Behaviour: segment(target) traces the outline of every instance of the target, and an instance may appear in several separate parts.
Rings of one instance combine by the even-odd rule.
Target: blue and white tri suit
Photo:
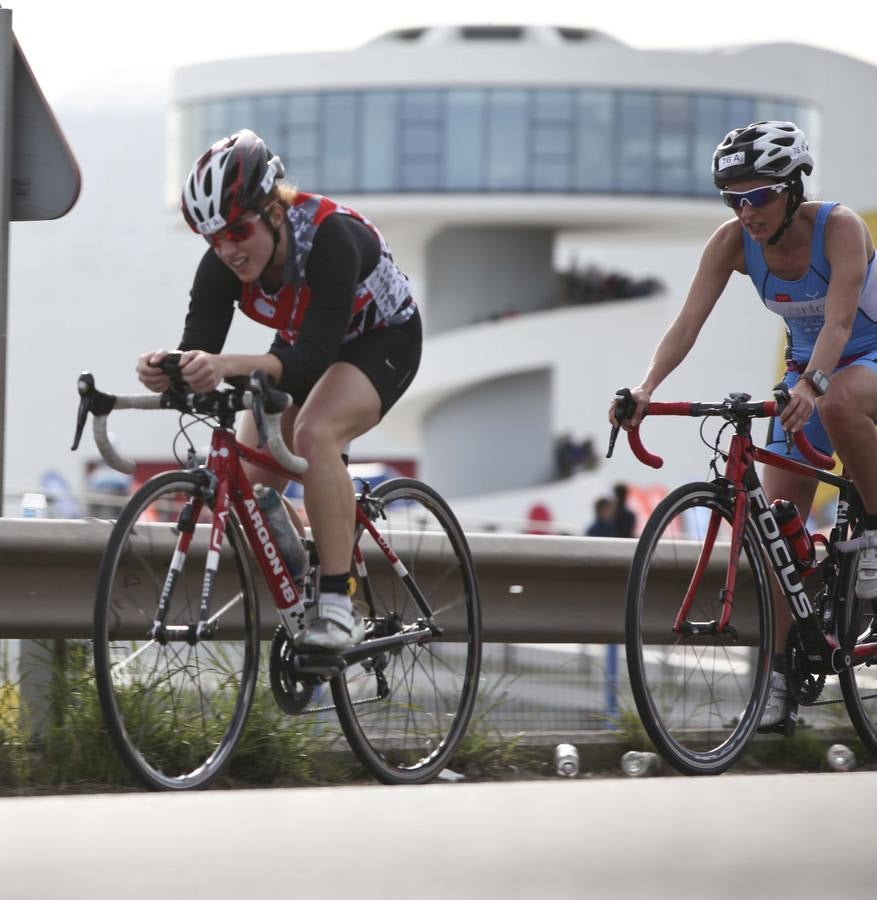
[[[790,389],[808,365],[817,338],[825,322],[825,304],[832,270],[824,252],[826,221],[837,202],[823,202],[817,213],[812,237],[810,263],[807,273],[802,278],[792,281],[780,279],[769,271],[760,244],[743,231],[746,270],[767,308],[784,318],[787,335],[787,373],[783,380]],[[877,373],[877,275],[873,275],[874,253],[869,260],[851,333],[835,371],[850,365],[862,365]],[[818,414],[815,410],[803,430],[810,443],[820,451],[831,455],[833,448]],[[778,453],[785,453],[785,438],[778,419],[772,419],[767,448]],[[794,446],[791,455],[800,460],[804,458]]]

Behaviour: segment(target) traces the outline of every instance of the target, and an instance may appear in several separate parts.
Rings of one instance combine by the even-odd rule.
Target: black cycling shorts
[[[375,387],[380,398],[382,418],[407,389],[419,367],[422,345],[422,327],[419,311],[416,310],[412,317],[403,324],[384,327],[366,333],[343,345],[336,360],[349,363],[364,373]],[[302,407],[311,389],[293,392],[293,400],[296,406]],[[271,349],[279,343],[276,339]]]
[[[422,347],[422,326],[419,311],[415,311],[414,315],[404,324],[375,329],[360,336],[342,347],[337,360],[352,364],[363,372],[373,384],[380,396],[382,418],[402,395],[411,383],[419,367]]]

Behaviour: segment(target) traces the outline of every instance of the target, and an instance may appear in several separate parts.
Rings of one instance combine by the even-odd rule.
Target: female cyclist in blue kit
[[[877,278],[874,274],[874,244],[868,228],[858,215],[836,202],[805,202],[802,176],[812,173],[813,162],[804,133],[792,122],[763,121],[730,131],[715,151],[712,163],[713,181],[736,217],[719,227],[707,243],[684,304],[660,342],[642,382],[631,392],[638,406],[629,420],[616,423],[615,402],[610,408],[610,421],[627,429],[637,426],[654,390],[682,362],[734,272],[748,275],[766,307],[784,318],[787,335],[787,383],[791,400],[778,420],[771,421],[768,449],[785,453],[784,431],[803,430],[813,446],[826,453],[837,451],[866,505],[865,529],[877,533],[877,319]],[[777,644],[769,698],[761,724],[765,728],[785,720],[789,707],[782,650],[790,617],[783,598],[775,591]],[[816,481],[769,466],[762,477],[768,498],[793,500],[806,521],[813,501]],[[877,549],[861,551],[856,591],[861,598],[877,600]]]

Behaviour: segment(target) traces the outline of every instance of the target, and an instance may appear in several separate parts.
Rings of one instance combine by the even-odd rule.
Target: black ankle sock
[[[319,589],[321,593],[329,593],[348,594],[348,585],[349,575],[346,573],[334,575],[327,575],[321,574],[319,582]]]
[[[774,653],[772,665],[773,670],[781,674],[786,674],[786,656],[782,653]]]
[[[863,516],[863,525],[866,530],[877,530],[877,514],[873,514],[865,512]]]

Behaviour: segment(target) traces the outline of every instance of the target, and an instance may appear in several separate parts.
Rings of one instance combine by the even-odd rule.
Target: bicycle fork
[[[210,538],[200,596],[198,621],[184,625],[167,625],[166,620],[176,585],[185,565],[195,531],[196,525],[204,504],[202,498],[193,498],[183,506],[177,522],[178,540],[162,588],[154,620],[148,636],[159,643],[164,644],[170,641],[183,640],[193,645],[214,635],[216,616],[210,617],[211,603],[215,587],[226,524],[229,513],[228,492],[221,488],[216,494]]]

